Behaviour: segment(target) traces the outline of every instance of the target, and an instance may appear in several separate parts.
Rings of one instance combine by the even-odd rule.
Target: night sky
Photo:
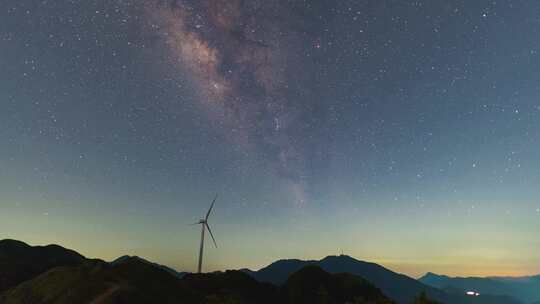
[[[58,243],[88,256],[110,260],[124,254],[136,255],[186,271],[195,271],[200,228],[189,225],[203,216],[216,192],[220,194],[210,221],[219,249],[206,242],[205,269],[259,268],[279,258],[319,258],[340,252],[415,276],[430,271],[456,275],[519,275],[540,273],[540,3],[534,0],[316,1],[211,0],[2,0],[0,10],[0,238],[16,238],[34,244]]]

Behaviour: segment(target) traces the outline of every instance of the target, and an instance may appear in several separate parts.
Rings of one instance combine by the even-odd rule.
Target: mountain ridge
[[[526,303],[540,302],[540,276],[536,275],[520,277],[499,277],[495,276],[487,277],[452,277],[428,272],[418,280],[425,284],[442,289],[451,289],[463,292],[472,290],[481,294],[506,295],[516,298]]]
[[[274,262],[256,271],[250,270],[251,275],[256,279],[264,282],[268,282],[279,285],[283,284],[287,276],[301,268],[307,265],[315,265],[319,266],[324,270],[330,273],[340,273],[345,272],[357,275],[367,280],[379,288],[387,295],[398,303],[408,304],[412,302],[418,294],[425,291],[429,297],[441,302],[454,304],[465,303],[484,303],[488,304],[503,303],[521,303],[511,297],[501,296],[483,295],[474,299],[463,294],[458,294],[450,293],[426,284],[407,276],[403,274],[397,273],[378,264],[371,262],[362,261],[346,255],[331,255],[318,260],[282,259]]]
[[[84,256],[71,249],[67,249],[59,245],[54,244],[43,246],[32,246],[20,241],[10,239],[0,240],[0,268],[2,271],[2,276],[0,276],[0,293],[12,287],[52,268],[62,266],[73,266],[82,264],[87,260]]]
[[[111,262],[94,259],[88,259],[74,251],[58,245],[34,246],[15,240],[0,241],[0,272],[14,275],[0,277],[4,287],[0,292],[5,300],[0,303],[50,303],[42,300],[52,298],[63,299],[53,303],[72,303],[79,296],[85,299],[96,297],[114,299],[115,303],[152,303],[151,299],[159,299],[160,303],[175,303],[179,300],[189,303],[198,303],[209,296],[215,300],[235,299],[243,303],[267,303],[266,298],[283,297],[283,293],[291,276],[304,268],[308,268],[301,277],[307,282],[299,281],[293,289],[308,297],[314,297],[305,286],[309,286],[312,276],[320,279],[313,284],[326,284],[326,293],[340,304],[340,293],[345,292],[351,297],[366,296],[348,292],[345,286],[349,284],[360,286],[373,286],[398,304],[409,303],[420,293],[426,291],[429,297],[447,304],[520,304],[511,297],[483,295],[475,298],[452,294],[424,284],[403,274],[396,273],[376,263],[361,261],[349,256],[328,256],[320,260],[285,259],[276,261],[256,271],[249,270],[217,272],[205,274],[188,274],[180,273],[166,266],[148,261],[137,256],[122,256]],[[258,290],[266,296],[260,297],[252,290]],[[367,287],[364,291],[373,294],[373,289]],[[29,297],[34,300],[28,302],[20,301]]]
[[[244,272],[232,270],[199,274],[191,273],[179,278],[159,264],[151,262],[136,256],[123,256],[110,263],[96,259],[85,259],[81,264],[53,266],[43,272],[8,289],[0,294],[0,304],[46,304],[99,303],[120,304],[124,303],[137,304],[155,303],[166,304],[180,303],[207,304],[213,303],[262,304],[286,303],[293,304],[313,303],[317,300],[335,304],[356,303],[390,304],[395,303],[384,295],[378,288],[362,278],[349,274],[330,274],[316,266],[309,266],[291,275],[283,287],[257,281]],[[29,246],[22,243],[13,244],[8,242],[3,246],[25,251],[41,252],[42,248]],[[69,252],[61,247],[54,247],[61,256]],[[0,258],[13,258],[3,254]]]
[[[135,255],[133,256],[127,255],[123,255],[110,262],[108,262],[112,265],[116,265],[124,262],[133,259],[149,264],[164,270],[175,276],[179,278],[181,278],[187,273],[185,272],[181,272],[174,269],[165,265],[149,261],[145,259]]]

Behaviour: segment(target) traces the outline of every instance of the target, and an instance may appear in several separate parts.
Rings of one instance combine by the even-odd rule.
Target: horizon
[[[429,270],[425,272],[416,274],[412,274],[400,271],[392,266],[392,263],[386,263],[382,261],[371,260],[353,256],[344,253],[324,255],[318,258],[305,258],[285,257],[277,258],[264,264],[253,267],[243,266],[240,264],[235,267],[229,268],[221,268],[207,269],[202,272],[209,272],[247,269],[253,271],[258,271],[276,262],[289,260],[312,261],[319,261],[329,257],[347,257],[359,261],[377,264],[396,273],[404,274],[414,279],[418,279],[427,274],[441,275],[456,278],[470,278],[477,277],[481,278],[500,277],[507,277],[511,278],[535,276],[539,276],[540,273],[508,274],[487,274],[465,275],[438,272]],[[94,256],[89,256],[75,248],[56,243],[49,243],[37,244],[31,243],[21,240],[10,238],[0,239],[0,241],[8,240],[22,242],[30,246],[40,246],[57,245],[69,250],[73,250],[78,253],[89,259],[99,259],[109,263],[114,261],[119,258],[126,256],[131,257],[136,257],[168,267],[178,272],[196,273],[196,264],[192,265],[189,269],[179,268],[138,254],[132,253],[127,253],[121,254],[112,258],[102,258]]]
[[[215,194],[219,194],[209,221],[218,249],[207,236],[204,251],[205,270],[263,266],[281,258],[315,259],[337,252],[377,263],[415,278],[427,272],[458,276],[515,276],[540,274],[540,152],[540,85],[539,2],[535,1],[347,1],[135,0],[52,1],[7,0],[0,11],[0,229],[2,236],[37,244],[58,243],[92,257],[111,259],[125,254],[136,255],[178,269],[196,269],[201,227],[189,225],[204,217]]]

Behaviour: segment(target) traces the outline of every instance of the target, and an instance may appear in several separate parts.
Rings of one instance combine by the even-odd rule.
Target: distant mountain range
[[[540,303],[540,275],[536,276],[516,277],[451,277],[443,275],[439,275],[432,273],[428,273],[418,280],[423,283],[440,289],[453,290],[457,292],[475,291],[481,294],[506,295],[511,296],[520,300],[525,303]]]
[[[338,256],[329,256],[321,260],[316,260],[306,261],[294,259],[284,260],[280,260],[269,265],[257,271],[245,269],[241,270],[262,282],[267,282],[278,285],[283,284],[291,274],[308,265],[315,265],[330,273],[349,273],[364,278],[379,288],[387,295],[398,303],[403,304],[410,304],[418,294],[424,291],[432,298],[443,303],[454,304],[466,304],[470,303],[489,304],[499,304],[521,303],[517,299],[504,295],[502,296],[486,294],[476,297],[465,296],[465,292],[454,293],[445,291],[418,281],[405,275],[396,273],[377,264],[357,260],[349,256],[343,255]]]
[[[109,263],[98,259],[88,259],[74,251],[55,245],[33,247],[19,241],[3,240],[0,244],[0,304],[57,304],[80,303],[105,304],[126,303],[132,304],[147,303],[214,303],[267,304],[276,303],[325,303],[340,304],[345,303],[412,304],[416,296],[425,291],[428,296],[442,303],[453,304],[518,304],[522,302],[505,295],[482,295],[478,297],[465,296],[461,290],[456,294],[422,283],[404,275],[398,274],[376,264],[359,261],[348,256],[330,256],[318,261],[284,260],[278,261],[258,271],[245,270],[198,274],[182,273],[165,266],[148,261],[139,257],[123,256]],[[413,303],[433,303],[421,300]],[[509,277],[501,280],[512,281]]]

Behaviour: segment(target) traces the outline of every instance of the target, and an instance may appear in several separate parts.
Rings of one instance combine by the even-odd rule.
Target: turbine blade
[[[217,248],[217,244],[210,228],[208,224],[206,222],[205,225],[209,232],[216,248]]]
[[[195,225],[200,224],[200,222],[197,222],[193,223],[188,225]]]
[[[218,196],[217,193],[215,197],[216,198],[214,198],[208,211],[206,215],[205,220],[207,220],[212,210],[216,200]]]

